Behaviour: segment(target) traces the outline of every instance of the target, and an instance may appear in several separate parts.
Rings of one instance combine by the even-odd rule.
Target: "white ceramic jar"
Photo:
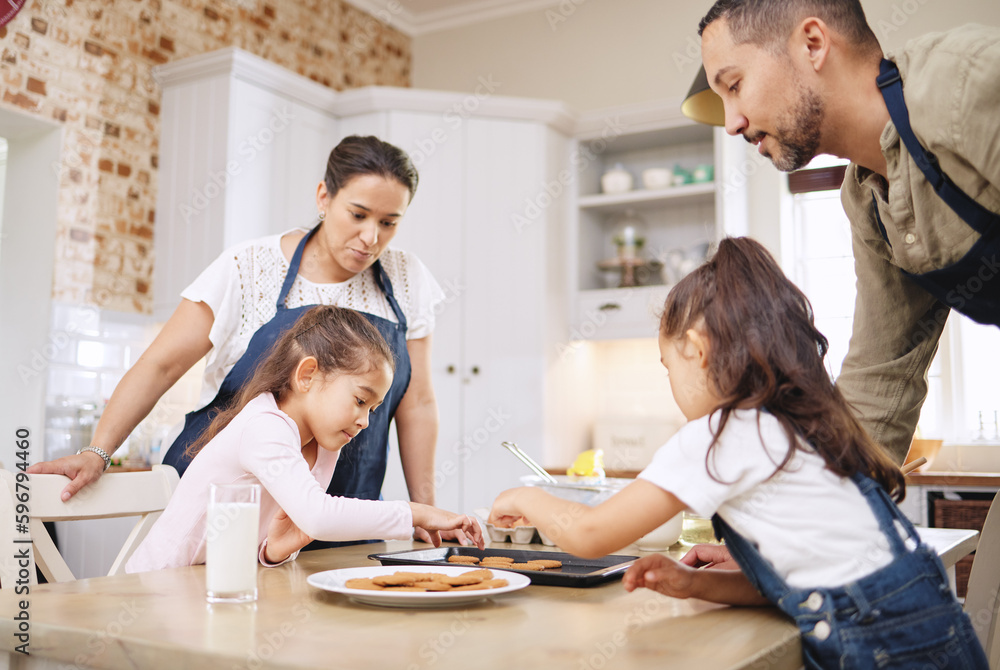
[[[626,170],[622,164],[618,163],[612,168],[604,173],[601,178],[601,185],[603,193],[612,194],[623,193],[632,190],[634,181],[631,173]]]

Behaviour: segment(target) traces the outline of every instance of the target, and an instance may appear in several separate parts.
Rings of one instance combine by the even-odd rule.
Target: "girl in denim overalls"
[[[592,508],[553,497],[534,487],[505,491],[495,501],[490,519],[501,526],[523,515],[564,550],[587,558],[615,552],[687,509],[712,518],[727,547],[699,544],[678,563],[659,553],[639,559],[623,578],[627,591],[642,586],[676,597],[693,597],[735,605],[773,603],[794,619],[802,634],[803,661],[808,668],[987,668],[987,661],[970,622],[950,590],[943,567],[933,551],[927,548],[887,494],[902,498],[904,481],[899,470],[864,433],[829,377],[823,363],[828,341],[814,327],[811,306],[762,246],[746,238],[723,240],[715,257],[679,282],[668,295],[660,329],[660,351],[675,400],[689,421],[656,455],[636,481],[602,504]]]

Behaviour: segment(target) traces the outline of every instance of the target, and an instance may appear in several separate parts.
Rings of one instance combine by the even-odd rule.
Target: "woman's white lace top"
[[[277,299],[289,265],[279,245],[284,233],[245,242],[224,252],[181,293],[182,297],[195,302],[204,302],[213,310],[214,320],[209,337],[213,346],[207,357],[199,406],[205,406],[214,398],[226,375],[244,353],[253,334],[275,316]],[[436,307],[444,299],[444,293],[427,268],[414,254],[388,247],[379,259],[389,277],[397,301],[407,320],[407,340],[429,336],[434,328]],[[320,284],[309,281],[299,273],[288,295],[285,306],[292,308],[315,304],[333,305],[358,310],[396,322],[396,318],[388,302],[376,283],[373,268],[369,269],[344,282]]]

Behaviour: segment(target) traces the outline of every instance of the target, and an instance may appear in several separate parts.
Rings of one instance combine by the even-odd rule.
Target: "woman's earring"
[[[319,220],[321,221],[325,220],[326,213],[324,212],[326,211],[320,211],[318,215]]]

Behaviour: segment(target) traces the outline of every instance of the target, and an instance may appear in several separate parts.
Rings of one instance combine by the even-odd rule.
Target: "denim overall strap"
[[[373,266],[374,277],[379,288],[385,296],[396,318],[399,330],[401,330],[405,333],[408,327],[406,317],[394,296],[394,290],[388,275],[382,266],[380,260],[377,260]]]
[[[981,205],[956,186],[952,180],[943,172],[935,155],[924,148],[916,137],[910,124],[908,111],[904,98],[902,81],[896,64],[884,58],[880,65],[880,74],[876,80],[892,120],[901,139],[909,152],[911,157],[940,198],[952,209],[971,227],[982,235],[1000,220],[1000,216]]]
[[[1000,214],[988,210],[956,186],[942,170],[936,157],[922,146],[911,127],[898,68],[890,61],[883,59],[880,66],[881,72],[876,81],[901,140],[915,163],[938,195],[963,221],[980,234],[980,238],[960,260],[948,266],[920,274],[904,273],[910,279],[945,305],[985,325],[1000,325],[1000,264],[996,261],[1000,251]],[[873,191],[873,206],[875,219],[882,237],[891,248],[886,229],[880,216],[877,198]]]
[[[313,228],[305,235],[299,241],[289,262],[289,266],[283,284],[276,302],[276,309],[281,310],[286,309],[286,300],[292,286],[298,275],[305,246],[319,229],[321,224]]]
[[[753,545],[729,525],[717,512],[712,518],[713,527],[717,537],[723,540],[730,553],[737,562],[748,579],[761,594],[773,603],[778,603],[790,590],[784,580],[779,576],[770,562],[764,559]]]

